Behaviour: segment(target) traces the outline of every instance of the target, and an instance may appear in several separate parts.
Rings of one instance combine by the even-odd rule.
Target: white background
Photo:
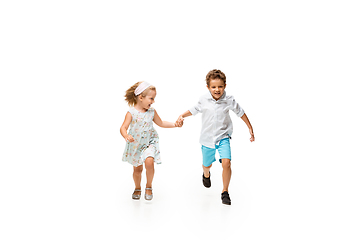
[[[138,239],[150,236],[160,239],[178,239],[189,238],[220,239],[359,239],[360,211],[360,174],[358,92],[360,57],[359,6],[356,1],[85,1],[2,1],[0,5],[1,122],[0,209],[0,239]],[[131,165],[121,162],[125,142],[118,131],[128,108],[123,96],[125,90],[138,81],[147,81],[158,87],[155,108],[163,120],[175,121],[179,115],[195,104],[200,96],[206,92],[204,80],[208,70],[221,69],[227,76],[227,92],[235,97],[246,112],[254,128],[256,141],[250,144],[247,126],[233,114],[234,131],[232,143],[233,175],[230,186],[231,206],[221,204],[220,195],[222,188],[221,165],[216,163],[212,169],[213,186],[206,190],[201,183],[201,154],[199,140],[201,116],[187,118],[182,129],[158,129],[163,165],[157,165],[153,186],[155,198],[149,202],[132,200],[133,183]]]

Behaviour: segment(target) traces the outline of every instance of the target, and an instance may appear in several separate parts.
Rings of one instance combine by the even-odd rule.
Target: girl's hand
[[[250,140],[251,142],[255,141],[255,139],[254,134],[252,129],[249,129],[250,134],[251,136]]]
[[[134,142],[134,140],[132,136],[131,135],[127,135],[125,138],[125,140],[130,142]]]
[[[175,123],[175,126],[178,127],[182,127],[183,126],[184,118],[181,116],[179,116],[179,117]]]
[[[175,127],[182,127],[183,125],[183,120],[181,121],[177,120],[175,123]]]

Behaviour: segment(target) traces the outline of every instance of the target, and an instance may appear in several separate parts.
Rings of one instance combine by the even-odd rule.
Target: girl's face
[[[218,79],[211,79],[209,83],[209,86],[207,86],[208,89],[211,93],[212,97],[216,100],[217,100],[223,95],[226,85],[223,81],[217,78]]]
[[[140,107],[145,109],[148,110],[155,101],[156,93],[156,91],[152,90],[150,90],[144,98],[141,94],[139,97],[139,103]]]

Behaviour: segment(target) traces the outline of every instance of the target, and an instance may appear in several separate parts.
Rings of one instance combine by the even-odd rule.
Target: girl
[[[141,193],[141,176],[143,168],[143,164],[145,161],[146,175],[147,181],[145,191],[145,199],[150,201],[153,197],[152,190],[152,184],[154,173],[154,162],[161,164],[159,145],[159,138],[157,132],[153,127],[152,120],[159,126],[165,128],[181,127],[183,122],[174,123],[162,121],[155,109],[151,107],[156,96],[156,88],[147,82],[138,82],[127,90],[125,96],[125,100],[131,108],[130,108],[126,114],[125,119],[119,131],[126,141],[126,145],[122,160],[128,162],[133,165],[133,177],[135,185],[135,189],[132,198],[137,200],[140,199]],[[130,125],[129,133],[127,131]]]

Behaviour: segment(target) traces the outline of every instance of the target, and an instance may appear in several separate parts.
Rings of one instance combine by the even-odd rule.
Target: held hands
[[[131,135],[127,135],[125,138],[126,141],[130,142],[134,142],[134,140],[132,136]]]
[[[175,123],[175,127],[182,127],[183,126],[184,118],[181,116],[179,116],[179,117]]]

